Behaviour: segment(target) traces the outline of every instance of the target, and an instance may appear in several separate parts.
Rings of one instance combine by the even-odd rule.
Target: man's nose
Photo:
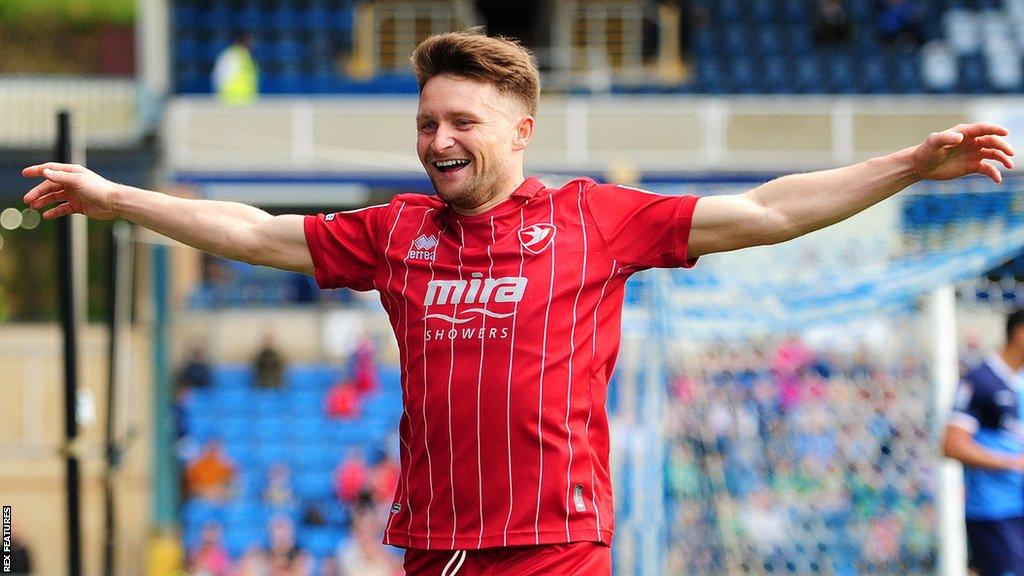
[[[434,152],[440,152],[452,146],[455,141],[451,133],[450,129],[442,126],[437,128],[432,142],[431,147]]]

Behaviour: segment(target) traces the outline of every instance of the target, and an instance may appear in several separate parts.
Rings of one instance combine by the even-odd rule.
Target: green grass
[[[21,23],[27,21],[37,22],[41,19],[52,19],[62,21],[77,26],[89,26],[103,24],[128,25],[134,21],[135,7],[135,0],[0,0],[0,25]]]

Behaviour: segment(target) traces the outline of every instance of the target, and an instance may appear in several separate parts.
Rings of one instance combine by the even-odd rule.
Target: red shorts
[[[460,551],[409,549],[405,552],[404,569],[407,576],[612,576],[611,548],[600,542],[574,542],[570,543],[535,546],[523,546]]]

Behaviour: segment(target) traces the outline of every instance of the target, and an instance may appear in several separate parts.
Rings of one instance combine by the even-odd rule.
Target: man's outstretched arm
[[[79,165],[48,163],[24,168],[23,176],[46,178],[24,196],[24,202],[36,210],[44,210],[43,218],[52,219],[77,212],[96,219],[123,218],[198,249],[231,259],[309,274],[313,274],[313,263],[305,238],[302,215],[273,216],[255,207],[232,202],[186,199],[114,183]]]
[[[948,180],[975,173],[987,176],[997,183],[1003,181],[999,169],[985,160],[998,162],[1011,170],[1013,150],[1003,137],[1008,134],[1006,129],[991,123],[960,124],[946,131],[932,133],[921,145],[853,165],[830,170],[785,176],[771,181],[740,195],[704,197],[696,204],[687,251],[690,257],[786,241],[841,221],[891,196],[921,179]]]

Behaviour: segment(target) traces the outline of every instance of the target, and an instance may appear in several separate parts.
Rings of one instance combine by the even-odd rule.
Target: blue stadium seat
[[[958,92],[965,94],[976,94],[989,91],[989,87],[985,70],[986,64],[982,55],[969,55],[961,58],[959,67],[960,73],[960,80],[958,84]]]
[[[256,452],[256,460],[259,466],[266,467],[278,462],[286,462],[291,451],[290,447],[285,442],[278,440],[274,440],[262,439],[257,441],[259,446]]]
[[[204,55],[203,46],[201,42],[193,36],[182,35],[176,42],[174,49],[174,56],[176,63],[183,64],[197,62],[203,59]]]
[[[698,59],[696,64],[697,72],[695,82],[697,88],[702,92],[710,94],[717,94],[724,93],[725,89],[725,80],[720,59],[716,56],[709,55]]]
[[[180,93],[187,94],[207,93],[210,92],[210,84],[209,75],[204,72],[204,68],[196,63],[179,63],[175,68],[175,81],[176,91]]]
[[[250,390],[235,388],[236,387],[224,388],[214,387],[210,392],[211,404],[210,409],[212,413],[220,415],[236,414],[240,411],[250,408],[252,399],[254,392]]]
[[[253,388],[254,384],[253,372],[249,364],[221,364],[213,367],[212,372],[212,379],[215,387],[221,389],[227,389],[248,390]]]
[[[828,72],[826,76],[826,90],[831,93],[852,93],[856,91],[855,80],[855,67],[853,63],[853,59],[849,53],[845,52],[836,52],[828,55],[826,62]]]
[[[717,3],[717,15],[722,23],[735,23],[741,20],[746,12],[746,8],[740,0],[719,0]]]
[[[182,519],[187,526],[191,526],[200,527],[208,521],[214,521],[223,523],[225,515],[225,506],[212,503],[208,501],[196,498],[190,498],[183,503],[182,512]]]
[[[332,21],[332,12],[322,4],[318,3],[310,6],[298,15],[298,20],[300,24],[304,29],[312,32],[319,31],[325,32],[333,29]]]
[[[807,53],[796,58],[795,65],[795,75],[794,82],[797,93],[819,93],[824,91],[824,88],[818,58],[812,53]]]
[[[287,3],[283,3],[274,9],[268,12],[268,16],[271,28],[280,31],[293,31],[299,22],[299,14],[291,4]]]
[[[296,496],[303,500],[313,500],[330,498],[334,491],[332,477],[328,474],[302,474],[294,476],[293,485]]]
[[[772,0],[751,0],[745,11],[747,18],[757,26],[767,25],[772,20],[777,17],[777,8],[775,4]]]
[[[773,59],[777,57],[782,51],[782,43],[781,39],[782,35],[779,28],[767,23],[757,29],[755,37],[755,51],[758,56]]]
[[[200,22],[203,29],[210,31],[229,33],[233,29],[234,23],[234,18],[230,6],[226,1],[214,0],[200,13]]]
[[[252,424],[250,419],[240,415],[236,412],[231,414],[218,417],[216,421],[216,429],[220,436],[227,442],[231,443],[244,441],[252,436]]]
[[[225,547],[231,556],[236,558],[242,555],[245,551],[254,546],[265,546],[267,541],[266,528],[247,527],[243,529],[225,531],[223,541]]]
[[[785,0],[782,11],[786,20],[793,23],[806,23],[812,21],[812,15],[810,11],[810,4],[804,0]]]
[[[741,24],[732,24],[724,28],[723,35],[723,44],[721,47],[727,55],[740,58],[749,57],[749,43],[748,41],[749,27]]]
[[[696,30],[693,35],[692,44],[694,53],[699,57],[716,54],[719,48],[710,26],[705,26]]]
[[[297,539],[300,545],[307,549],[313,554],[318,557],[324,557],[333,555],[339,543],[344,537],[344,532],[338,528],[327,526],[319,527],[307,527],[302,529],[299,533]]]
[[[195,6],[184,4],[180,4],[174,8],[172,15],[173,24],[176,30],[180,31],[189,32],[198,29],[200,20],[200,14],[198,10]]]
[[[255,34],[267,30],[264,12],[261,8],[258,1],[249,1],[244,3],[241,7],[235,14],[235,23],[238,28]]]

